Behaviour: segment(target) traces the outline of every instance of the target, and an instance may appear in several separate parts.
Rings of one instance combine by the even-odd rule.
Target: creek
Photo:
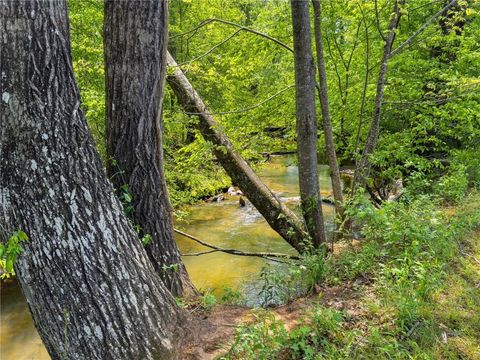
[[[269,226],[257,211],[249,203],[244,207],[239,206],[239,196],[227,196],[224,201],[207,203],[203,202],[186,208],[187,215],[176,221],[176,227],[209,243],[224,248],[232,248],[252,252],[272,252],[295,254],[294,250],[277,234]],[[213,292],[216,296],[221,296],[227,288],[243,293],[246,304],[252,306],[261,304],[262,299],[261,292],[262,282],[259,276],[262,269],[269,261],[260,258],[239,256],[218,252],[197,256],[184,256],[183,261],[196,288]],[[17,283],[1,285],[0,320],[0,359],[31,360],[50,359],[35,328],[25,300]],[[298,204],[298,169],[292,156],[275,156],[257,171],[263,181],[274,191],[276,195],[290,207],[295,208]],[[176,239],[182,254],[191,254],[209,250],[203,246],[177,233]],[[320,185],[323,195],[329,195],[332,189],[327,166],[321,165],[319,171]],[[332,206],[323,206],[328,229],[332,226],[334,214]]]

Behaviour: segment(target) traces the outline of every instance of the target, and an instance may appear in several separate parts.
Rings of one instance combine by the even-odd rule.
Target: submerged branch
[[[199,256],[205,254],[216,252],[222,252],[227,253],[232,255],[243,256],[259,257],[274,260],[269,258],[279,258],[295,260],[299,260],[301,258],[298,256],[279,253],[257,252],[245,252],[240,250],[234,249],[227,249],[218,247],[214,245],[208,243],[194,236],[177,229],[174,229],[175,232],[192,240],[202,245],[211,249],[213,249],[209,251],[189,254],[185,254],[182,256]]]

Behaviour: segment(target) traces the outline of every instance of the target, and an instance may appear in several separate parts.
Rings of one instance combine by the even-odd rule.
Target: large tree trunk
[[[332,184],[332,188],[335,202],[335,206],[337,214],[340,218],[343,218],[343,197],[340,178],[332,127],[329,105],[327,83],[327,79],[325,63],[321,23],[321,19],[322,13],[320,0],[313,0],[314,18],[314,26],[317,61],[319,76],[319,97],[322,111],[323,127],[326,151],[329,164]]]
[[[279,233],[289,244],[300,252],[305,250],[305,240],[308,235],[303,229],[303,225],[294,213],[285,206],[259,178],[244,159],[235,151],[227,136],[220,131],[214,118],[198,94],[180,69],[171,55],[167,53],[167,63],[175,69],[172,74],[167,76],[167,81],[186,112],[197,115],[199,119],[198,127],[203,137],[214,145],[213,152],[220,163],[235,184],[237,184],[245,195],[263,216],[273,229]]]
[[[182,321],[182,316],[169,292],[157,275],[121,207],[106,176],[80,107],[80,96],[73,74],[70,50],[69,29],[66,1],[15,1],[1,0],[0,5],[1,80],[0,123],[0,234],[3,241],[16,229],[23,229],[29,236],[22,255],[18,258],[15,269],[38,331],[52,359],[175,359],[175,329]]]
[[[174,296],[182,295],[184,289],[192,288],[173,235],[172,210],[169,202],[163,168],[162,127],[162,116],[161,112],[166,70],[167,14],[167,0],[121,1],[105,0],[104,38],[106,81],[106,109],[107,151],[112,160],[107,169],[117,192],[125,191],[125,184],[133,198],[132,203],[133,209],[131,217],[134,224],[139,225],[141,236],[150,235],[152,240],[145,248],[157,272]]]
[[[309,2],[302,0],[291,0],[293,31],[294,54],[296,89],[296,108],[297,146],[301,203],[305,221],[314,246],[318,247],[326,241],[319,186],[317,156],[317,130],[315,100],[315,66],[312,53],[309,8]]]
[[[389,23],[387,36],[385,39],[383,54],[380,66],[379,75],[377,80],[376,95],[374,109],[374,113],[361,158],[357,166],[355,173],[354,181],[352,185],[352,194],[354,191],[356,185],[364,185],[369,173],[371,165],[369,159],[370,156],[374,151],[377,145],[380,128],[381,112],[388,66],[388,62],[392,49],[393,43],[395,39],[396,31],[399,25],[401,14],[400,6],[404,4],[405,0],[395,0],[394,9],[392,16]]]

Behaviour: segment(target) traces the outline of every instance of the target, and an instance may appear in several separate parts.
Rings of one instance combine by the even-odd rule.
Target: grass
[[[308,310],[298,326],[290,331],[268,311],[257,317],[252,323],[239,327],[233,344],[222,359],[469,359],[473,360],[480,359],[480,257],[480,194],[474,193],[456,205],[446,208],[441,202],[430,197],[421,197],[398,203],[389,203],[377,211],[365,203],[355,205],[355,218],[364,224],[363,232],[366,238],[361,246],[344,251],[336,258],[331,257],[322,271],[323,283],[336,285],[361,281],[356,291],[365,293],[354,304],[357,312],[347,307],[337,310],[319,301]]]

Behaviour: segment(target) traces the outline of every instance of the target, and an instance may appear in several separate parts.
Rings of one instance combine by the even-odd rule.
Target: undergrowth
[[[362,233],[364,239],[361,246],[345,250],[337,257],[329,257],[316,274],[324,284],[333,285],[362,279],[371,284],[371,295],[360,300],[362,314],[353,315],[317,304],[308,311],[298,327],[288,332],[284,324],[275,318],[274,313],[265,310],[255,313],[255,319],[252,323],[238,327],[233,344],[222,359],[470,359],[480,359],[480,277],[479,264],[480,244],[475,230],[480,223],[480,194],[473,193],[465,198],[455,197],[456,206],[444,207],[444,200],[430,196],[405,196],[404,201],[387,203],[380,209],[373,208],[368,201],[358,198],[350,208],[350,215],[359,223],[363,224]]]

